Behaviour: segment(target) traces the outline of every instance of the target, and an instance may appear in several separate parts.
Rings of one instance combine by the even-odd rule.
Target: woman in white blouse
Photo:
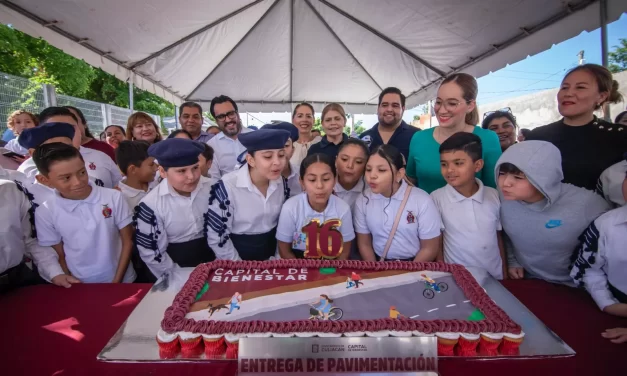
[[[314,144],[320,142],[321,138],[320,136],[314,136],[312,133],[312,128],[315,120],[314,113],[314,109],[312,105],[308,103],[300,103],[295,108],[293,112],[292,124],[293,124],[298,128],[299,134],[297,141],[293,143],[294,148],[294,152],[290,160],[294,165],[299,166],[302,161],[307,155],[309,148]]]
[[[439,251],[441,231],[441,219],[437,208],[431,198],[425,191],[409,185],[405,180],[405,163],[402,154],[392,145],[381,145],[372,151],[366,166],[365,178],[370,190],[358,197],[355,205],[354,224],[359,250],[364,261],[391,260],[426,262],[434,261]]]

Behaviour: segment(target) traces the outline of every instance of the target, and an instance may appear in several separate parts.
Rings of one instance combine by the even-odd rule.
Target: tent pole
[[[133,86],[134,78],[133,76],[134,74],[131,70],[129,77],[128,85],[129,95],[129,108],[133,113],[134,109],[134,97]]]
[[[601,41],[602,65],[607,68],[608,66],[608,46],[607,23],[607,0],[600,0],[600,17]],[[604,119],[611,122],[611,116],[609,103],[604,103],[603,109]]]

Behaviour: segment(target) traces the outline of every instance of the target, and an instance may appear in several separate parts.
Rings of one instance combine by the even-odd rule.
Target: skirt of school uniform
[[[610,291],[617,300],[621,303],[627,303],[627,294],[618,289],[608,282],[608,286]]]
[[[276,240],[276,227],[267,233],[259,234],[253,234],[249,235],[245,234],[230,234],[229,236],[241,259],[247,261],[263,261],[268,259],[276,254],[277,241]]]
[[[195,267],[203,263],[210,262],[215,260],[215,255],[213,251],[209,246],[205,237],[200,238],[180,243],[170,243],[166,250],[172,261],[182,267]]]

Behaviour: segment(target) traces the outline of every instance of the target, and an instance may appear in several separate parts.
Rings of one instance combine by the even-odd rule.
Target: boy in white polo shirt
[[[155,163],[155,158],[148,155],[148,148],[151,145],[144,141],[121,141],[116,151],[116,160],[121,171],[125,177],[118,184],[117,189],[121,191],[132,211],[134,211],[139,202],[145,197],[156,184],[155,175],[159,166]]]
[[[443,226],[443,255],[438,256],[438,260],[473,267],[485,268],[494,278],[502,279],[507,275],[507,271],[501,234],[502,227],[500,221],[500,202],[497,190],[485,186],[475,176],[483,167],[481,138],[471,133],[461,132],[450,137],[440,145],[441,173],[448,184],[430,194],[441,214]]]
[[[61,143],[52,143],[38,147],[33,154],[33,158],[39,172],[37,179],[43,184],[55,189],[55,196],[42,203],[35,213],[35,219],[39,245],[52,247],[58,255],[58,259],[37,263],[40,269],[44,269],[45,274],[50,276],[53,284],[66,287],[78,282],[97,283],[105,283],[134,282],[136,275],[129,263],[133,245],[132,214],[125,200],[119,191],[99,187],[89,181],[84,161],[80,153],[75,147]]]

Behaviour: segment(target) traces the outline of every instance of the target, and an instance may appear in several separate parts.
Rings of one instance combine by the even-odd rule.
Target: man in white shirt
[[[212,100],[210,107],[210,112],[216,121],[221,131],[206,143],[214,149],[214,156],[213,163],[209,171],[212,178],[219,179],[227,173],[235,170],[235,168],[239,163],[237,159],[247,149],[237,140],[240,133],[250,131],[243,129],[238,111],[237,105],[229,96],[220,95]]]

